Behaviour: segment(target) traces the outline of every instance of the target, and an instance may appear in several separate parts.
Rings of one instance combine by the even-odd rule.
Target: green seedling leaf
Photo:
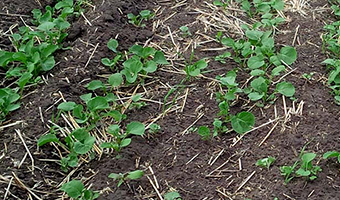
[[[286,69],[284,65],[280,65],[276,67],[272,70],[271,75],[274,76],[279,76],[281,72],[285,71],[285,69]]]
[[[151,60],[147,62],[144,67],[143,70],[147,72],[148,73],[152,73],[156,71],[157,69],[157,63],[155,61]]]
[[[118,180],[122,178],[122,174],[110,173],[108,177],[114,179],[114,180]]]
[[[52,69],[55,65],[55,61],[54,56],[50,56],[42,62],[42,70],[44,71],[48,71]]]
[[[269,156],[269,157],[261,159],[256,162],[256,165],[262,167],[269,169],[271,164],[272,164],[274,163],[276,159],[273,157]]]
[[[101,60],[102,64],[106,66],[111,67],[115,64],[112,62],[111,61],[109,58],[104,58],[102,59]]]
[[[166,60],[166,59],[163,52],[159,51],[157,51],[154,56],[154,57],[153,61],[157,63],[157,64],[166,65],[170,63]]]
[[[69,101],[71,102],[64,102],[58,105],[57,109],[60,110],[65,111],[65,112],[73,110],[77,104],[75,102]]]
[[[255,69],[251,71],[250,74],[252,76],[261,76],[265,74],[265,71],[259,69]]]
[[[219,0],[214,0],[213,4],[216,6],[223,6],[224,4]]]
[[[294,172],[294,170],[297,164],[297,162],[292,166],[284,166],[280,167],[281,175],[284,176],[285,176],[285,184],[286,184],[295,177],[290,175]]]
[[[150,125],[149,128],[149,132],[150,134],[154,134],[158,133],[161,129],[161,126],[155,123],[154,123]]]
[[[279,54],[278,53],[278,58],[283,61],[287,64],[290,65],[294,63],[297,58],[297,53],[294,47],[288,46],[284,47],[282,47]]]
[[[77,122],[81,124],[86,122],[88,119],[86,115],[83,111],[83,106],[81,105],[76,105],[73,110],[72,113],[72,114],[76,119]]]
[[[126,118],[126,116],[121,114],[120,112],[116,110],[113,110],[109,112],[104,115],[106,117],[110,116],[111,117],[117,122],[121,122],[122,120]]]
[[[263,32],[255,30],[248,30],[246,31],[246,35],[250,40],[259,41],[260,41],[261,37],[263,36]]]
[[[87,104],[92,98],[92,93],[88,93],[88,94],[81,95],[80,98],[81,99]]]
[[[80,155],[88,153],[92,148],[95,142],[95,138],[94,137],[90,137],[85,140],[86,141],[80,142],[78,141],[74,143],[74,151],[78,154],[82,154]]]
[[[143,47],[139,45],[133,45],[133,46],[129,48],[129,52],[130,52],[141,57],[143,57]]]
[[[129,172],[126,178],[132,180],[140,179],[144,174],[144,171],[140,170],[137,170]]]
[[[315,159],[316,155],[315,153],[305,153],[301,158],[301,160],[305,163],[309,163],[313,160]]]
[[[20,104],[11,104],[7,106],[7,111],[10,112],[11,112],[20,108]]]
[[[136,94],[138,95],[135,95],[131,98],[133,102],[138,102],[141,98],[141,94]]]
[[[94,144],[95,140],[95,138],[89,135],[89,134],[85,129],[79,128],[81,129],[76,129],[76,130],[72,132],[72,134],[78,141],[74,143],[74,151],[78,154],[85,154],[91,150]]]
[[[77,198],[81,196],[84,189],[84,186],[81,181],[77,180],[73,180],[69,182],[62,185],[63,186],[59,189],[67,193],[69,197],[73,198]]]
[[[145,59],[152,55],[154,55],[156,51],[154,48],[150,47],[146,47],[142,49],[142,57]]]
[[[247,62],[247,66],[251,69],[257,69],[261,67],[265,64],[263,56],[253,56],[249,58]]]
[[[46,32],[51,30],[51,29],[55,27],[55,23],[51,22],[47,21],[49,22],[45,22],[41,24],[37,27],[38,30]]]
[[[59,139],[57,138],[55,134],[46,134],[48,135],[44,135],[39,138],[38,142],[38,146],[42,146],[48,143],[53,142],[59,143]]]
[[[12,59],[13,54],[14,54],[13,52],[1,51],[0,49],[0,66],[3,67],[7,66],[7,65]]]
[[[125,147],[129,145],[130,145],[131,141],[132,141],[131,138],[125,138],[127,139],[123,139],[121,142],[120,147]]]
[[[243,111],[243,112],[238,113],[237,115],[232,117],[231,120],[231,124],[234,131],[241,134],[246,132],[250,130],[255,123],[255,118],[253,114],[252,113]]]
[[[85,190],[84,193],[84,199],[87,200],[93,200],[98,198],[99,197],[99,193],[97,192],[93,192],[90,190]]]
[[[114,73],[116,74],[112,74],[109,78],[108,82],[112,87],[116,87],[120,86],[123,82],[123,77],[121,73]]]
[[[215,57],[215,61],[218,61],[222,63],[223,64],[227,63],[226,62],[225,59],[227,58],[231,58],[231,53],[229,52],[224,52],[224,53]]]
[[[59,10],[59,9],[67,7],[73,7],[73,0],[65,0],[58,2],[55,6],[55,8]]]
[[[339,157],[340,156],[340,152],[334,151],[328,151],[330,152],[325,152],[327,153],[323,154],[323,159],[326,159],[335,157]]]
[[[280,0],[275,0],[273,4],[271,5],[274,9],[279,10],[283,10],[285,5],[284,1]]]
[[[118,136],[119,135],[119,131],[120,131],[119,125],[111,125],[109,126],[107,132],[108,130],[108,133],[114,136]]]
[[[255,79],[251,82],[251,87],[256,91],[260,93],[266,93],[268,89],[268,87],[266,79],[263,78],[263,77],[259,77]]]
[[[138,73],[142,70],[143,66],[143,63],[142,65],[141,61],[134,59],[129,59],[123,63],[124,69],[120,72],[125,75],[127,82],[132,83],[134,83],[136,80],[138,76]]]
[[[178,192],[172,191],[174,192],[169,192],[165,194],[164,199],[167,200],[181,200],[181,196],[180,195]]]
[[[248,98],[252,101],[257,101],[261,99],[264,95],[262,92],[261,94],[257,92],[252,92],[248,94]]]
[[[25,73],[21,76],[17,82],[17,83],[22,90],[24,87],[29,81],[33,76],[31,73],[27,72]]]
[[[232,38],[228,38],[224,37],[221,39],[221,43],[226,46],[234,48],[233,47],[235,46],[235,42]]]
[[[50,44],[46,46],[41,53],[42,58],[46,58],[53,54],[58,48],[58,45],[56,45]]]
[[[126,133],[129,134],[137,135],[142,136],[144,134],[145,130],[145,125],[139,122],[132,122],[128,124],[126,129]]]
[[[192,65],[186,65],[185,70],[188,76],[191,77],[189,76],[195,77],[201,74],[201,69],[203,69],[207,67],[208,66],[207,62],[203,59],[202,59],[198,61]]]
[[[151,14],[151,11],[149,10],[143,10],[140,12],[140,16],[143,18],[149,18]]]
[[[109,105],[107,99],[104,97],[98,96],[93,98],[87,102],[87,106],[90,111],[95,111],[99,110],[108,109],[109,107]]]
[[[297,175],[302,176],[308,176],[312,173],[308,170],[307,171],[301,168],[297,170],[296,173]]]
[[[104,84],[103,85],[102,81],[98,80],[94,80],[92,81],[85,86],[88,90],[90,90],[95,91],[93,90],[99,89],[106,88]]]
[[[105,97],[108,102],[114,102],[118,99],[117,98],[113,93],[107,93],[107,95]]]
[[[237,75],[235,71],[229,71],[226,76],[220,79],[220,80],[223,85],[230,86],[235,86],[239,85],[234,81],[236,81],[236,77]]]
[[[291,84],[293,83],[287,82],[280,82],[282,83],[278,83],[276,87],[276,90],[280,93],[287,97],[291,97],[294,96],[295,92],[295,87]]]
[[[182,33],[182,34],[184,37],[192,35],[191,34],[191,32],[190,32],[188,27],[186,26],[182,26],[179,28]]]
[[[82,142],[83,142],[89,138],[91,137],[88,132],[89,131],[87,131],[83,128],[79,128],[75,130],[72,133],[73,136],[78,140]]]
[[[110,39],[108,43],[107,42],[107,47],[114,52],[117,53],[117,48],[119,44],[117,40],[113,39]]]
[[[200,126],[198,130],[198,134],[200,135],[203,140],[209,140],[211,136],[210,129],[208,127],[204,126]]]
[[[105,142],[99,145],[101,146],[99,147],[104,148],[112,148],[116,150],[118,153],[119,149],[119,145],[115,143],[109,142]]]

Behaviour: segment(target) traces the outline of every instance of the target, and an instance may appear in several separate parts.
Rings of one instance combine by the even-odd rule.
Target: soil
[[[280,122],[262,146],[258,145],[273,127],[276,121],[244,135],[237,144],[233,145],[240,136],[235,133],[222,134],[211,141],[204,141],[195,133],[189,130],[191,126],[207,125],[211,127],[219,109],[213,94],[219,89],[212,81],[215,76],[226,72],[236,66],[233,62],[222,64],[212,60],[208,65],[212,71],[203,75],[209,78],[199,78],[184,82],[188,86],[180,91],[180,96],[187,94],[184,107],[182,111],[183,100],[176,101],[174,106],[180,109],[167,113],[156,122],[162,127],[161,132],[144,138],[132,136],[132,143],[119,154],[121,158],[117,158],[115,153],[111,152],[80,166],[69,178],[82,178],[91,189],[103,191],[99,199],[158,199],[157,193],[150,180],[158,182],[157,191],[162,194],[175,190],[181,194],[182,199],[275,199],[339,199],[340,181],[339,165],[333,161],[320,159],[323,152],[340,149],[340,133],[338,125],[340,117],[340,111],[326,85],[328,73],[325,66],[319,64],[327,57],[322,51],[321,35],[325,22],[331,21],[329,9],[321,9],[329,6],[326,0],[310,2],[305,9],[306,15],[289,11],[285,12],[288,22],[278,27],[279,31],[274,38],[278,46],[291,45],[296,34],[295,46],[298,53],[298,59],[291,67],[296,70],[284,79],[290,81],[296,86],[296,108],[303,103],[303,114],[291,114],[285,123]],[[43,75],[46,83],[30,87],[22,100],[22,108],[10,114],[9,119],[4,125],[18,121],[24,121],[18,125],[1,131],[0,140],[1,157],[0,162],[0,174],[10,179],[14,174],[29,188],[42,199],[57,199],[61,195],[57,186],[69,175],[60,170],[56,149],[51,144],[38,148],[36,142],[39,137],[49,132],[50,121],[58,105],[63,100],[80,102],[79,96],[88,92],[84,85],[95,79],[100,79],[105,75],[112,73],[100,63],[101,58],[113,56],[105,45],[110,38],[116,38],[119,42],[119,50],[124,51],[134,44],[149,45],[163,49],[174,63],[174,67],[165,67],[153,74],[151,79],[146,79],[145,87],[140,87],[137,92],[148,92],[142,97],[162,102],[169,89],[180,83],[185,75],[172,72],[182,68],[183,58],[176,54],[176,48],[183,49],[190,47],[183,53],[184,59],[189,59],[191,52],[190,40],[197,45],[194,60],[219,55],[222,51],[208,51],[204,49],[222,47],[214,41],[202,43],[215,37],[217,30],[205,27],[198,9],[202,10],[206,7],[204,1],[188,0],[182,4],[174,1],[129,0],[116,1],[112,0],[101,0],[93,2],[93,7],[88,7],[84,17],[74,19],[64,46],[70,46],[71,50],[59,51],[56,56],[58,63],[52,71]],[[280,174],[279,166],[292,165],[303,147],[308,143],[305,151],[319,153],[317,163],[323,170],[315,181],[307,181],[301,178],[293,179],[288,185],[284,185],[284,179]],[[53,5],[54,1],[30,0],[3,0],[0,4],[0,33],[5,32],[14,24],[22,25],[21,17],[29,24],[30,11],[41,6]],[[251,109],[256,117],[256,127],[285,114],[283,98],[279,97],[274,105],[263,108],[253,107],[251,103],[244,105],[234,104],[235,111]],[[147,106],[139,110],[131,110],[127,112],[129,121],[140,121],[147,124],[164,112],[160,103],[148,102]],[[153,22],[146,22],[146,28],[136,27],[128,23],[126,16],[129,12],[135,14],[144,9],[157,10],[157,14]],[[107,177],[111,173],[127,172],[136,169],[146,169],[146,175],[138,180],[128,181],[118,188],[117,182]],[[27,199],[32,195],[26,189],[13,184],[9,190],[8,199]],[[256,161],[267,156],[274,156],[277,160],[269,170],[255,166]],[[17,130],[21,131],[25,142],[33,156],[35,168],[34,174],[30,171],[31,161],[23,144],[17,134]],[[183,39],[177,29],[186,24],[194,36]],[[4,197],[9,183],[0,178],[0,198]],[[10,43],[6,36],[0,36],[0,48],[10,49]],[[303,79],[302,74],[316,72],[311,80]],[[287,108],[293,108],[292,100],[285,98]],[[130,87],[123,90],[132,93],[135,87]],[[246,77],[240,76],[240,81],[245,83]],[[249,176],[250,180],[240,187]],[[23,165],[17,167],[23,159]],[[229,29],[231,35],[236,33]]]

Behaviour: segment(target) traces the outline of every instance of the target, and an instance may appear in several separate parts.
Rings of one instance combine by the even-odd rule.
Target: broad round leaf
[[[311,173],[309,170],[307,171],[301,168],[297,170],[296,173],[297,175],[304,176],[309,176]]]
[[[181,198],[180,194],[177,192],[167,192],[164,197],[165,200],[176,200]]]
[[[128,124],[126,129],[126,133],[129,134],[139,135],[142,136],[144,134],[145,130],[145,125],[140,122],[132,122]]]
[[[131,141],[132,141],[131,138],[125,138],[127,139],[123,139],[121,142],[120,147],[125,147],[129,145],[130,145]]]
[[[280,82],[282,83],[278,83],[276,88],[278,92],[282,94],[287,97],[292,97],[295,93],[295,87],[291,84],[293,83],[287,82]]]
[[[11,112],[20,108],[20,103],[16,104],[11,104],[7,106],[7,111]]]
[[[145,18],[151,15],[151,11],[149,10],[142,10],[140,13],[141,17],[144,18]]]
[[[62,187],[60,189],[68,194],[69,197],[73,198],[77,198],[82,195],[82,191],[84,190],[84,186],[81,181],[77,180],[73,180],[69,182],[62,185]]]
[[[139,179],[140,178],[144,175],[144,171],[140,170],[137,170],[129,172],[126,178],[130,179],[131,180]]]
[[[255,69],[251,71],[250,74],[252,76],[261,76],[265,74],[266,73],[262,70],[258,69]]]
[[[208,127],[204,126],[200,126],[198,130],[198,134],[202,137],[203,140],[208,140],[211,136],[210,129]]]
[[[163,52],[159,51],[157,51],[154,56],[153,62],[154,61],[158,64],[165,65],[170,63],[166,60],[166,59]]]
[[[263,77],[259,77],[255,79],[251,82],[251,87],[255,90],[260,93],[265,92],[267,92],[268,88],[267,82],[266,79],[263,78]]]
[[[38,30],[45,31],[45,32],[50,30],[51,29],[55,27],[55,24],[52,22],[45,22],[41,24],[37,27]]]
[[[257,69],[263,66],[265,63],[263,59],[263,57],[257,56],[253,56],[249,58],[247,62],[247,66],[251,69]]]
[[[257,92],[253,92],[249,94],[248,95],[249,99],[253,101],[257,101],[261,99],[264,95],[265,94],[261,94]]]
[[[281,65],[280,65],[276,67],[272,70],[271,74],[272,76],[276,76],[280,75],[280,73],[284,71],[286,69],[285,66]]]
[[[117,180],[121,178],[123,176],[121,174],[111,173],[111,175],[110,173],[108,177],[110,178],[114,178],[112,179]]]
[[[58,105],[57,109],[65,111],[70,111],[74,109],[76,105],[76,103],[71,101],[69,102],[64,102]]]
[[[56,136],[55,134],[46,134],[48,135],[44,135],[39,138],[38,143],[37,141],[38,146],[43,146],[45,144],[52,142],[59,142],[59,140]]]
[[[231,124],[234,131],[238,133],[244,133],[250,130],[255,123],[255,118],[253,114],[248,112],[241,112],[231,118]]]
[[[340,152],[334,151],[328,151],[330,152],[326,152],[323,156],[324,159],[333,158],[331,157],[336,157],[340,156]]]
[[[87,102],[87,106],[90,111],[94,111],[101,110],[109,108],[109,105],[106,98],[104,97],[98,96],[94,98]]]
[[[92,81],[86,85],[86,86],[88,90],[93,90],[91,91],[101,88],[105,88],[105,85],[99,80],[94,80]]]
[[[310,163],[316,156],[316,154],[314,153],[305,153],[301,158],[301,160],[305,163]]]
[[[86,103],[92,99],[92,93],[88,93],[88,94],[81,95],[80,98],[81,99]]]
[[[247,30],[246,32],[246,36],[251,40],[259,41],[263,34],[263,32],[255,30]]]
[[[89,138],[90,137],[91,137],[88,131],[87,131],[83,128],[79,128],[75,130],[72,133],[73,136],[79,141],[83,142]]]
[[[290,65],[295,62],[295,61],[297,58],[297,53],[294,47],[288,46],[284,47],[282,47],[279,54],[278,55],[279,59],[284,61],[286,64]]]
[[[102,64],[106,66],[111,67],[113,64],[109,58],[102,58],[101,60]]]
[[[157,69],[157,63],[155,61],[151,60],[147,62],[143,68],[143,70],[147,72],[148,73],[152,73],[156,71]]]
[[[109,77],[108,82],[112,87],[117,87],[121,85],[123,81],[123,79],[122,74],[118,73],[114,73],[116,74],[113,74]]]
[[[143,48],[142,53],[143,57],[142,55],[143,58],[148,58],[150,56],[155,54],[156,50],[154,48],[150,47],[146,47],[144,48]]]
[[[117,48],[119,44],[117,40],[113,39],[109,39],[111,40],[107,43],[107,47],[111,50],[116,53],[117,52]]]
[[[223,85],[232,86],[236,86],[239,85],[235,82],[236,78],[236,72],[234,71],[229,71],[226,76],[220,79],[220,80]]]
[[[48,71],[52,69],[55,65],[55,61],[54,56],[49,56],[47,59],[42,62],[42,70],[44,71]]]
[[[200,60],[195,63],[196,68],[201,70],[202,69],[206,68],[208,65],[208,63],[203,59]]]
[[[85,154],[91,150],[95,142],[95,138],[93,137],[88,137],[84,142],[84,143],[78,141],[74,143],[74,151],[78,154]]]

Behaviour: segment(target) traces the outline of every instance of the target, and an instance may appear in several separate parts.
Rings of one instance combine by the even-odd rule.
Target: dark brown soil
[[[185,82],[189,89],[184,109],[169,113],[157,122],[163,128],[160,133],[147,138],[134,137],[130,146],[122,150],[120,159],[116,159],[116,154],[105,154],[100,160],[96,158],[87,164],[83,164],[70,178],[93,177],[86,182],[94,190],[111,189],[101,195],[99,199],[158,199],[157,194],[146,176],[136,181],[130,181],[117,188],[116,182],[108,178],[109,173],[117,173],[146,168],[151,166],[159,185],[158,191],[163,195],[170,190],[177,190],[184,199],[275,199],[328,199],[333,200],[339,199],[340,182],[339,165],[332,160],[326,161],[320,158],[323,152],[340,149],[340,134],[339,127],[340,111],[325,83],[327,75],[326,67],[320,64],[326,57],[321,50],[322,42],[320,37],[325,21],[329,21],[329,10],[316,9],[328,4],[326,0],[311,2],[305,18],[298,13],[284,13],[292,20],[280,27],[275,39],[278,45],[291,45],[295,34],[296,27],[299,26],[296,43],[298,59],[291,68],[298,68],[285,79],[293,82],[297,90],[295,96],[298,102],[304,101],[303,114],[291,116],[287,123],[280,123],[261,147],[257,146],[275,124],[269,124],[246,135],[233,147],[235,133],[224,134],[210,141],[202,141],[198,135],[189,131],[182,133],[197,120],[201,113],[205,114],[194,126],[211,125],[218,112],[218,107],[213,94],[218,90],[209,79],[200,78]],[[80,102],[79,96],[87,92],[84,85],[91,80],[100,79],[99,75],[112,73],[100,64],[100,58],[112,56],[105,44],[111,38],[117,38],[120,44],[120,50],[125,50],[135,43],[161,44],[170,49],[174,47],[168,30],[176,31],[180,26],[188,25],[194,36],[180,40],[175,38],[175,42],[183,49],[190,38],[199,39],[195,32],[203,32],[202,25],[196,21],[198,13],[193,9],[203,7],[203,1],[188,1],[183,6],[173,7],[176,3],[171,1],[131,0],[116,1],[112,0],[94,2],[95,9],[89,7],[84,16],[91,22],[91,26],[81,17],[73,22],[65,46],[70,46],[72,50],[60,51],[57,56],[58,64],[50,73],[44,75],[47,83],[29,89],[22,103],[22,108],[12,113],[8,123],[24,119],[23,124],[0,131],[0,146],[2,157],[0,161],[0,175],[10,178],[14,172],[26,186],[40,191],[51,192],[52,195],[36,192],[42,199],[57,199],[56,186],[68,175],[63,173],[57,163],[45,159],[58,159],[56,151],[52,146],[36,147],[36,141],[42,135],[49,132],[48,123],[56,109],[62,94],[66,100]],[[279,166],[292,165],[304,145],[309,142],[306,151],[318,153],[318,163],[323,170],[315,181],[307,181],[301,178],[293,179],[288,185],[284,185],[284,179],[280,174]],[[162,83],[175,86],[186,76],[162,70],[152,75],[154,83],[146,86],[147,98],[162,102],[169,88],[159,87]],[[155,10],[159,8],[159,12],[154,21],[168,19],[153,30],[153,22],[148,22],[146,28],[139,28],[127,23],[126,13],[136,13],[144,9]],[[30,15],[30,9],[39,8],[38,1],[5,0],[0,3],[1,13]],[[129,120],[137,120],[148,123],[162,113],[162,107],[150,101],[149,105],[139,110],[132,110],[127,113]],[[257,118],[256,127],[275,118],[273,105],[265,109],[255,108],[252,111]],[[31,162],[28,156],[19,170],[17,165],[27,153],[14,129],[19,129],[24,136],[25,141],[34,157],[36,167],[33,176],[29,169]],[[212,61],[209,67],[215,71],[203,75],[211,78],[231,70],[235,63],[229,63],[225,65]],[[0,14],[1,31],[6,32],[11,25],[22,22],[19,17]],[[27,199],[29,194],[25,189],[11,185],[9,199]],[[261,169],[255,165],[256,161],[267,156],[274,156],[277,160],[269,170]],[[204,45],[195,50],[195,59],[217,55],[222,52],[203,51]],[[281,117],[284,113],[282,98],[276,100],[277,115]],[[317,72],[311,81],[302,78],[303,73]],[[0,199],[4,196],[8,183],[0,183]],[[7,48],[9,44],[3,35],[0,39],[0,48]],[[238,190],[243,181],[254,172],[253,176],[242,188]],[[237,104],[234,109],[239,111],[251,108],[250,104],[242,108]],[[175,68],[183,69],[175,64],[183,63],[181,59],[174,59]],[[54,2],[39,0],[44,6]],[[188,59],[191,47],[183,54]],[[292,101],[286,98],[288,108],[292,106]],[[221,47],[213,42],[209,47]],[[213,164],[209,164],[213,158],[218,158]],[[211,31],[209,36],[214,37],[215,32]],[[241,81],[245,81],[245,77],[240,77]],[[145,92],[142,88],[137,92]],[[154,178],[148,171],[147,175]],[[180,95],[185,94],[185,88]],[[178,105],[184,103],[179,100]],[[225,163],[222,168],[216,169]]]

